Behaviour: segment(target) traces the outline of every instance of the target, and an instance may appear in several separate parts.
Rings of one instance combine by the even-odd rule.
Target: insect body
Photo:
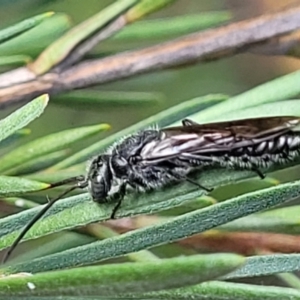
[[[98,156],[92,161],[85,181],[94,200],[99,203],[110,201],[122,200],[128,188],[138,191],[154,190],[178,181],[190,180],[187,175],[206,166],[254,170],[262,179],[264,176],[259,169],[267,168],[274,164],[279,164],[294,160],[300,154],[300,133],[295,130],[300,121],[298,117],[273,117],[271,118],[259,118],[201,125],[189,120],[183,120],[183,126],[160,129],[145,130],[127,137],[117,144],[106,154]]]
[[[182,121],[182,126],[159,129],[152,129],[144,130],[126,137],[110,148],[106,153],[96,156],[89,165],[87,175],[70,178],[51,185],[53,187],[75,182],[76,184],[67,190],[63,194],[49,202],[22,231],[4,257],[4,261],[9,257],[13,250],[26,233],[33,225],[55,202],[72,190],[79,188],[88,188],[93,200],[99,203],[112,202],[117,203],[111,215],[113,219],[128,189],[132,189],[139,192],[154,190],[181,181],[188,181],[206,190],[210,190],[193,181],[189,177],[192,172],[199,171],[207,166],[254,170],[261,178],[265,178],[260,169],[269,167],[274,164],[280,164],[292,161],[300,155],[300,127],[300,118],[291,116],[283,117],[258,118],[206,124],[199,124],[187,119]]]

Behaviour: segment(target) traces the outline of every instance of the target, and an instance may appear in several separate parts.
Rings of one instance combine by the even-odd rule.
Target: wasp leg
[[[200,124],[189,119],[183,119],[182,122],[183,127],[184,126],[189,126],[198,125]]]
[[[259,169],[255,168],[252,168],[252,169],[261,179],[265,179],[266,175],[262,173]]]
[[[211,192],[215,189],[211,188],[208,188],[204,186],[203,186],[197,182],[185,176],[178,176],[178,174],[176,174],[172,173],[172,175],[176,178],[181,181],[186,181],[208,192]]]
[[[121,185],[120,190],[119,189],[118,194],[114,197],[116,197],[115,200],[117,200],[117,203],[113,209],[111,214],[110,219],[115,219],[115,216],[117,212],[121,205],[126,193],[126,184],[122,184],[124,185]]]
[[[194,181],[189,178],[186,178],[186,182],[187,181],[192,184],[198,186],[199,188],[204,190],[208,192],[211,192],[215,189],[211,188],[208,188],[204,186],[203,186],[197,182]]]

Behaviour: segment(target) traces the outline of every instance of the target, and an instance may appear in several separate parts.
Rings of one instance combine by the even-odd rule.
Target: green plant
[[[158,297],[162,295],[175,298],[181,295],[190,295],[202,293],[218,299],[216,289],[234,293],[238,290],[245,299],[257,299],[269,293],[269,299],[278,299],[278,297],[300,297],[296,290],[285,288],[277,288],[270,292],[268,287],[255,288],[255,286],[221,282],[195,286],[201,282],[213,279],[249,277],[295,271],[299,269],[299,254],[285,254],[259,255],[246,258],[232,254],[188,255],[187,249],[181,248],[181,255],[185,253],[185,257],[168,259],[165,255],[154,254],[151,249],[156,246],[178,241],[189,236],[217,227],[216,235],[220,237],[229,230],[233,232],[243,230],[244,234],[254,226],[253,222],[247,222],[247,216],[257,213],[256,231],[273,231],[288,234],[297,232],[297,204],[287,212],[284,208],[261,212],[288,201],[300,195],[300,185],[298,181],[277,185],[269,181],[269,187],[260,189],[260,179],[252,181],[255,191],[245,193],[215,204],[203,197],[204,191],[198,190],[186,183],[149,194],[129,194],[118,213],[118,217],[155,213],[148,226],[139,228],[121,235],[117,234],[118,222],[110,229],[101,225],[89,225],[85,232],[101,240],[58,252],[55,246],[50,250],[42,247],[37,253],[25,254],[12,260],[8,265],[1,268],[4,277],[0,282],[0,294],[25,295],[90,295],[114,296],[125,293],[132,297]],[[79,173],[83,172],[81,161],[90,155],[95,154],[94,147],[101,151],[121,135],[140,129],[153,123],[157,123],[165,126],[173,123],[189,115],[198,121],[202,120],[229,119],[241,114],[280,115],[300,115],[300,100],[281,101],[287,97],[299,93],[298,79],[299,71],[262,85],[240,95],[228,99],[221,95],[212,95],[191,100],[162,112],[123,131],[110,136],[91,146],[67,158],[67,162],[78,163],[71,170]],[[18,175],[22,170],[21,166],[35,166],[35,171],[41,161],[49,160],[51,166],[45,169],[43,164],[38,172],[31,173],[27,171],[25,183],[17,177],[1,176],[1,186],[11,186],[0,191],[4,201],[9,201],[12,196],[25,194],[35,189],[44,189],[48,185],[31,180],[39,179],[46,182],[56,181],[58,172],[66,177],[68,163],[64,164],[59,155],[59,164],[53,163],[49,155],[67,147],[71,143],[107,128],[107,124],[78,129],[74,129],[51,135],[18,147],[2,157],[4,163],[1,167],[2,173]],[[31,240],[51,234],[108,219],[113,205],[107,204],[99,206],[91,201],[89,195],[85,193],[62,199],[27,234],[25,240]],[[44,95],[3,120],[3,140],[41,113],[45,105]],[[4,218],[0,222],[0,245],[2,249],[10,245],[20,230],[41,208],[35,207]],[[201,183],[215,187],[253,177],[251,172],[220,170],[213,170],[201,175]],[[136,262],[101,265],[76,269],[76,267],[94,264],[124,255]],[[37,275],[25,277],[10,278],[9,274],[31,272]],[[188,209],[188,202],[199,198],[196,211]],[[26,121],[18,127],[15,125],[20,116]],[[187,211],[171,211],[182,206],[186,206]],[[31,291],[25,283],[31,282],[35,288]],[[234,226],[225,227],[235,220]],[[164,216],[162,212],[166,210],[170,213]],[[15,180],[12,188],[9,180]],[[280,217],[282,209],[287,213]],[[287,219],[293,230],[286,225]],[[244,103],[248,106],[243,108],[240,103]],[[246,100],[255,98],[257,102]],[[224,111],[231,111],[226,116]],[[34,255],[39,257],[29,259]]]
[[[290,165],[284,165],[268,170],[269,177],[262,181],[249,171],[214,169],[198,175],[202,184],[217,188],[209,195],[188,183],[184,183],[151,193],[143,194],[128,193],[114,221],[109,220],[114,204],[96,205],[85,191],[77,191],[56,203],[47,213],[26,235],[15,256],[0,268],[0,296],[52,299],[95,299],[113,297],[160,299],[300,299],[300,280],[291,273],[300,269],[300,255],[292,252],[299,252],[299,205],[295,203],[289,207],[282,207],[286,203],[300,196],[298,160]],[[103,151],[123,136],[155,124],[162,127],[177,124],[184,118],[188,117],[200,123],[263,116],[300,115],[299,85],[300,71],[275,79],[234,97],[218,94],[212,94],[188,100],[105,137],[101,135],[99,141],[93,143],[88,139],[110,129],[108,124],[93,125],[64,130],[25,143],[24,139],[30,132],[25,126],[42,114],[48,102],[48,95],[40,96],[0,121],[0,190],[1,204],[18,210],[16,214],[3,215],[0,221],[0,251],[9,247],[25,225],[41,210],[40,205],[63,189],[47,190],[51,183],[85,172],[87,160]],[[145,41],[161,39],[210,27],[229,19],[230,15],[226,12],[198,15],[140,22],[114,35],[110,25],[119,25],[118,29],[173,1],[123,0],[115,3],[72,29],[68,15],[48,13],[31,18],[0,32],[0,65],[26,65],[26,83],[31,83],[32,77],[40,83],[49,83],[51,78],[81,58],[88,51],[79,52],[86,47],[91,47],[97,34],[103,39],[111,37],[100,50],[95,49],[92,55],[99,57],[106,56],[105,51],[116,52],[124,40]],[[94,108],[108,106],[114,108],[120,105],[151,105],[164,99],[164,95],[153,92],[117,92],[86,89],[52,97],[51,101],[58,101],[68,106],[88,103]],[[266,275],[275,276],[285,282],[287,287],[258,286],[254,281],[250,284],[234,282]],[[280,181],[280,174],[286,174],[286,182]],[[15,93],[11,92],[9,100],[14,99]],[[17,82],[23,90],[22,82]],[[123,23],[114,22],[121,19]]]

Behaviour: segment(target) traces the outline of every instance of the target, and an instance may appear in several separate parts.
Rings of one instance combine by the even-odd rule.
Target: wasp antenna
[[[32,220],[25,226],[8,250],[4,255],[2,261],[3,265],[9,258],[19,243],[26,234],[37,221],[53,206],[55,202],[59,200],[64,196],[79,187],[81,187],[77,184],[73,186],[66,190],[57,197],[49,201],[38,214],[36,214]]]
[[[84,181],[85,178],[84,175],[81,175],[72,177],[56,182],[50,184],[50,186],[45,189],[50,189],[61,186],[68,184],[82,182],[80,181]]]

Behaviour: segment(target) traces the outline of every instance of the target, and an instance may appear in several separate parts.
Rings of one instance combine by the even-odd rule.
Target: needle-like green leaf
[[[7,40],[20,34],[36,26],[42,22],[46,19],[50,17],[55,13],[53,12],[48,12],[30,18],[23,21],[7,28],[0,30],[0,43],[2,43]]]
[[[250,300],[300,300],[300,291],[290,288],[286,288],[271,286],[266,286],[246,284],[226,282],[210,281],[212,282],[206,282],[199,285],[166,291],[138,294],[126,294],[126,299],[156,299],[179,300],[188,300],[192,299],[199,300],[223,300],[227,299]]]
[[[57,13],[52,15],[36,26],[19,35],[15,38],[11,39],[4,43],[0,44],[0,56],[17,55],[28,55],[32,57],[37,55],[50,44],[54,41],[70,28],[71,24],[70,19],[66,14],[61,13]]]
[[[22,128],[41,115],[48,103],[49,98],[48,95],[42,95],[16,111],[4,119],[0,121],[0,141],[2,141],[17,131]],[[0,166],[2,163],[2,159],[0,159]]]
[[[293,206],[276,209],[258,214],[254,216],[250,216],[236,220],[227,224],[223,225],[221,228],[228,231],[255,231],[280,233],[293,234],[300,234],[300,223],[299,225],[300,205],[295,205]]]
[[[239,111],[239,113],[242,113],[242,110],[251,107],[259,106],[263,104],[274,102],[287,99],[296,96],[300,93],[300,85],[298,84],[300,79],[300,71],[296,71],[296,72],[280,77],[266,83],[260,85],[250,90],[229,99],[225,102],[221,103],[189,117],[199,120],[203,123],[204,122],[220,120],[224,120],[224,116],[227,115],[226,120],[231,112]],[[288,105],[282,105],[283,108]]]
[[[127,10],[135,4],[141,0],[120,0],[114,2],[114,3],[80,24],[72,28],[71,30],[51,44],[46,50],[42,52],[40,56],[30,65],[30,69],[37,74],[41,74],[44,73],[56,65],[68,56],[71,51],[82,42],[108,24],[123,12]]]
[[[108,107],[113,108],[117,105],[132,106],[138,106],[138,107],[156,104],[164,100],[164,96],[160,93],[150,92],[139,92],[117,91],[106,91],[92,90],[86,89],[84,90],[74,91],[61,95],[55,96],[52,100],[52,102],[57,102],[61,104],[68,105],[83,105],[85,106],[90,105],[94,110],[96,106],[100,106],[102,110]]]
[[[41,296],[52,295],[76,295],[80,296],[87,295],[110,296],[120,295],[130,292],[134,293],[160,290],[181,287],[195,284],[215,278],[221,275],[226,274],[240,266],[244,263],[245,259],[240,256],[232,254],[213,254],[211,255],[199,255],[161,260],[153,262],[113,264],[44,273],[34,275],[20,278],[1,278],[0,283],[0,296],[16,296],[37,295]]]
[[[49,256],[9,267],[9,272],[18,272],[22,271],[37,272],[80,265],[90,264],[103,260],[163,244],[169,243],[197,233],[205,231],[239,218],[285,202],[300,195],[300,182],[295,182],[265,189],[239,196],[230,200],[182,215],[164,223],[136,230],[125,234]],[[95,204],[87,202],[87,197],[83,203],[78,196],[64,201],[57,205],[44,220],[34,226],[28,234],[27,238],[37,237],[55,231],[68,228],[72,224],[77,226],[87,221],[92,222],[103,219],[112,212],[103,205],[97,208]],[[154,212],[177,205],[191,196],[195,197],[196,192],[188,194],[183,185],[180,189],[173,188],[169,193],[175,193],[178,197],[171,198],[166,191],[160,194],[155,192],[142,207],[136,196],[123,204],[121,215],[124,216],[134,214]],[[2,235],[7,234],[0,239],[0,249],[11,244],[18,232],[10,229],[18,227],[36,213],[36,208],[29,211],[23,212],[14,217],[12,216],[2,220],[0,226]],[[157,197],[164,202],[152,202]],[[219,173],[219,181],[225,178]],[[211,180],[216,180],[216,172]],[[141,200],[145,200],[145,196],[141,196]],[[183,196],[178,196],[181,191]]]
[[[230,20],[231,16],[230,11],[222,11],[218,12],[207,12],[199,14],[187,15],[168,18],[148,20],[146,21],[141,21],[134,23],[118,33],[111,39],[120,42],[124,42],[129,40],[138,41],[144,40],[148,41],[152,39],[169,38],[169,37],[182,35],[201,30],[215,26],[226,21]]]
[[[22,194],[47,188],[49,184],[18,177],[13,177],[0,175],[0,196],[2,197],[13,196]]]
[[[27,162],[20,164],[13,168],[8,171],[9,175],[19,175],[28,174],[42,170],[48,168],[62,160],[62,159],[66,157],[68,151],[64,150],[60,150],[60,151],[51,152],[51,153],[36,157],[27,161]]]
[[[87,126],[63,131],[46,136],[35,140],[19,147],[11,151],[7,154],[1,157],[0,171],[9,174],[17,167],[20,168],[20,165],[27,163],[32,160],[50,153],[58,151],[65,148],[74,143],[87,138],[91,136],[99,133],[110,128],[109,124],[101,124],[99,125]],[[0,126],[1,129],[1,123]]]
[[[23,65],[28,63],[31,61],[31,57],[27,55],[12,55],[10,56],[0,56],[0,66],[18,65]]]
[[[262,276],[279,273],[286,272],[300,271],[300,254],[275,254],[273,255],[267,255],[248,257],[244,266],[243,265],[240,269],[222,277],[224,279],[242,278],[249,277]]]

